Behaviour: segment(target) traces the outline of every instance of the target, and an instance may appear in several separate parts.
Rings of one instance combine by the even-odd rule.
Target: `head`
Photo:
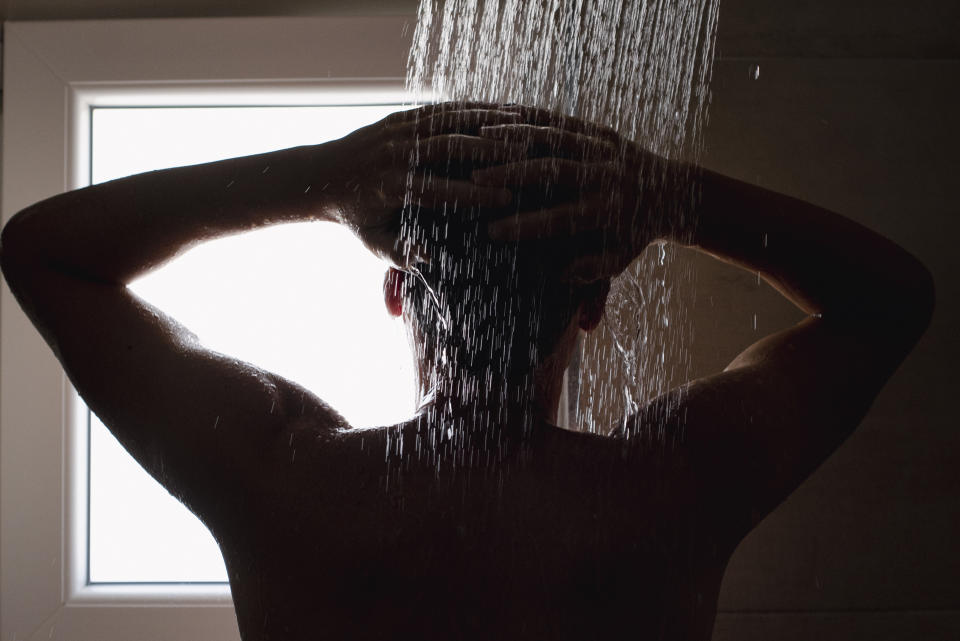
[[[419,367],[422,393],[441,383],[474,379],[495,386],[503,382],[510,386],[542,386],[553,381],[557,387],[574,348],[578,331],[592,331],[601,321],[610,281],[576,285],[561,278],[569,259],[552,247],[537,244],[513,245],[493,244],[479,233],[477,224],[459,229],[447,230],[444,240],[431,248],[432,261],[405,272],[391,267],[385,278],[385,303],[390,314],[404,318]]]

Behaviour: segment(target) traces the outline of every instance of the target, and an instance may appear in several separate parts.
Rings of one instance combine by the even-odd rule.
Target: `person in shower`
[[[3,229],[0,259],[10,287],[84,399],[142,466],[204,521],[221,545],[243,641],[408,638],[431,639],[710,639],[723,572],[738,543],[846,439],[929,323],[934,297],[931,279],[923,265],[892,242],[835,213],[719,175],[656,158],[609,130],[526,107],[460,103],[431,106],[395,115],[331,143],[133,176],[57,196],[19,212]],[[353,429],[336,411],[298,384],[203,347],[185,327],[133,295],[125,285],[199,242],[276,223],[330,219],[350,227],[371,250],[391,263],[384,286],[386,305],[408,328],[420,371],[420,410],[406,422],[373,429]],[[760,340],[718,373],[669,392],[597,435],[568,431],[555,426],[564,371],[579,333],[598,326],[611,280],[652,242],[679,243],[758,273],[808,314],[798,325]],[[701,195],[693,212],[670,205],[691,187],[695,180]]]

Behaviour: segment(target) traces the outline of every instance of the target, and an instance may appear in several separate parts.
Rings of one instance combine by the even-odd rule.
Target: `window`
[[[350,232],[335,224],[290,224],[207,243],[130,286],[136,293],[184,322],[211,349],[229,354],[285,376],[311,389],[358,427],[396,423],[413,413],[414,383],[412,365],[401,323],[385,313],[381,291],[384,266]],[[91,108],[91,184],[135,173],[333,140],[402,108],[401,104],[343,105],[332,106]],[[88,558],[90,583],[140,583],[227,582],[227,575],[217,545],[205,527],[136,463],[96,417],[90,413]],[[326,101],[350,103],[351,95],[331,93]]]
[[[30,203],[121,170],[127,174],[148,167],[106,168],[99,143],[90,155],[86,141],[111,127],[109,119],[142,116],[145,109],[121,110],[115,107],[261,106],[263,111],[340,103],[388,105],[400,102],[412,18],[348,19],[249,19],[7,24],[5,42],[3,220]],[[86,411],[51,354],[4,287],[0,313],[0,353],[4,374],[0,382],[0,541],[3,568],[0,604],[0,639],[115,639],[132,637],[236,639],[238,635],[228,592],[224,585],[88,585],[86,478],[97,474],[87,466]],[[161,280],[146,278],[134,285],[141,293],[164,306]],[[260,361],[264,366],[284,372],[282,365]],[[320,392],[337,407],[335,394]],[[200,260],[200,250],[183,260]],[[282,227],[262,232],[284,234]],[[191,110],[170,110],[173,117]],[[194,326],[204,340],[204,328]]]

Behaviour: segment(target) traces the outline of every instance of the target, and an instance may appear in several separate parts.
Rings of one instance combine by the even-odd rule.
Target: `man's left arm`
[[[411,146],[423,132],[437,154],[455,149],[469,156],[496,149],[487,141],[466,142],[454,134],[463,121],[497,121],[498,115],[471,108],[460,119],[449,117],[464,110],[453,107],[397,114],[332,143],[143,174],[56,196],[19,212],[3,229],[1,258],[4,276],[21,305],[53,351],[80,395],[140,464],[199,515],[217,519],[227,496],[239,505],[263,470],[264,459],[277,437],[298,420],[309,420],[314,429],[330,433],[344,425],[342,418],[306,390],[274,374],[203,348],[189,331],[133,294],[127,284],[200,242],[277,223],[325,220],[348,224],[372,250],[397,260],[394,229],[403,202]],[[492,190],[440,179],[422,190],[424,199],[485,202],[503,197]]]
[[[333,200],[320,190],[307,189],[312,181],[324,178],[326,159],[319,148],[304,147],[280,152],[134,176],[51,198],[20,212],[4,229],[2,239],[2,269],[14,295],[53,351],[80,395],[137,461],[168,490],[206,518],[216,519],[225,496],[243,500],[246,482],[273,440],[290,420],[291,407],[310,413],[320,426],[337,427],[343,421],[313,395],[285,379],[229,357],[204,349],[192,334],[167,315],[140,299],[125,285],[203,240],[253,229],[274,222],[333,219]]]

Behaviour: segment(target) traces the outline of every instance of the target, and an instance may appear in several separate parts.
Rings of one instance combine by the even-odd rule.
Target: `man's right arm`
[[[795,326],[762,339],[737,356],[722,373],[693,382],[656,400],[631,421],[634,429],[665,419],[684,431],[687,450],[704,491],[704,500],[742,536],[785,498],[847,438],[861,421],[880,390],[922,335],[930,321],[935,299],[932,277],[923,265],[901,247],[851,220],[807,203],[710,172],[702,173],[702,199],[692,246],[719,259],[758,273],[810,316]]]
[[[731,535],[741,536],[784,499],[846,439],[861,421],[879,391],[925,331],[935,302],[932,278],[924,266],[901,247],[853,221],[814,205],[707,171],[687,172],[606,131],[603,135],[526,124],[507,124],[481,129],[482,136],[546,145],[548,156],[474,172],[475,182],[543,192],[556,184],[581,184],[578,200],[525,211],[490,223],[491,237],[511,241],[554,239],[580,250],[570,269],[571,279],[588,282],[617,276],[651,240],[681,243],[758,274],[809,315],[798,325],[760,340],[734,359],[722,373],[693,381],[658,398],[624,423],[626,432],[684,434],[684,445],[701,484],[704,506],[734,523]],[[664,177],[696,176],[702,183],[694,226],[667,219],[644,177],[662,169]]]
[[[833,323],[852,324],[862,331],[887,330],[887,324],[899,329],[892,338],[910,340],[908,329],[925,329],[933,303],[933,284],[929,273],[919,261],[893,242],[842,216],[805,202],[705,170],[701,177],[702,193],[692,245],[720,259],[759,273],[771,284],[803,310]]]

